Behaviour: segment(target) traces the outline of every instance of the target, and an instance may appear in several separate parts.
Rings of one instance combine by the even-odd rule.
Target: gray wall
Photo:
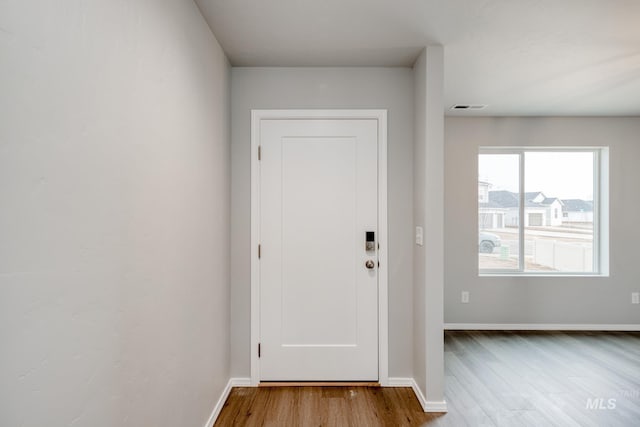
[[[203,426],[229,378],[229,258],[230,188],[229,101],[230,70],[227,60],[193,2],[166,0],[98,0],[90,1],[0,1],[0,240],[0,426]]]
[[[231,368],[233,377],[250,377],[250,109],[343,108],[371,108],[388,109],[389,237],[389,360],[389,375],[396,377],[412,377],[412,221],[412,135],[413,101],[411,69],[397,68],[232,68],[232,296],[231,301],[232,359]]]
[[[640,324],[640,305],[630,305],[632,291],[640,291],[638,271],[640,232],[638,223],[640,208],[640,194],[637,187],[640,182],[640,118],[457,118],[449,117],[446,121],[445,185],[446,233],[445,256],[445,323]],[[610,146],[610,153],[610,277],[478,277],[477,244],[477,155],[479,146],[508,146]],[[470,291],[470,304],[460,304],[460,293],[463,289]]]
[[[424,227],[426,200],[426,101],[427,97],[426,78],[426,50],[424,50],[417,59],[413,67],[414,79],[414,114],[413,181],[413,227]],[[414,239],[413,244],[413,336],[412,340],[413,348],[413,378],[424,396],[426,386],[426,305],[425,286],[426,274],[424,250],[415,244]]]
[[[414,157],[413,161],[414,173],[414,224],[424,229],[424,245],[413,244],[414,295],[413,376],[425,399],[429,410],[433,410],[444,401],[443,316],[444,256],[443,252],[444,240],[443,224],[444,220],[444,154],[443,69],[444,63],[443,48],[439,46],[429,46],[421,53],[414,66]]]

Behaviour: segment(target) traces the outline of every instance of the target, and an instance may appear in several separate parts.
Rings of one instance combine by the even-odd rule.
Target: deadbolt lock
[[[367,260],[365,263],[365,267],[368,269],[373,269],[375,266],[375,262],[372,260]]]
[[[369,231],[365,232],[365,251],[369,252],[371,251],[375,251],[375,232],[373,231]]]

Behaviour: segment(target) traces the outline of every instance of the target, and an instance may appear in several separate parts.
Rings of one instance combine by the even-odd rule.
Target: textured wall
[[[412,119],[413,115],[412,72],[407,68],[232,68],[232,162],[233,166],[232,231],[232,376],[239,377],[250,377],[250,117],[250,109],[343,108],[372,108],[388,110],[388,176],[389,264],[389,376],[411,377],[412,319],[412,154]]]
[[[229,216],[230,190],[229,111],[229,64],[193,2],[161,0],[27,1],[0,1],[0,291],[0,426],[203,426],[229,377]]]
[[[428,403],[428,410],[441,409],[444,398],[443,323],[444,248],[444,148],[443,75],[444,55],[443,48],[439,46],[427,46],[414,65],[414,156],[413,163],[414,175],[414,225],[424,228],[424,246],[414,244],[413,249],[414,264],[413,303],[414,326],[413,343],[413,364],[414,378]]]
[[[637,185],[640,180],[638,161],[640,157],[640,118],[455,118],[449,117],[446,121],[445,184],[446,232],[445,257],[445,323],[485,323],[590,324],[640,324],[640,305],[631,305],[631,293],[640,291],[637,270],[640,229],[637,224],[640,201]],[[609,146],[609,277],[479,277],[477,249],[477,155],[479,146]],[[460,294],[462,290],[470,291],[470,304],[460,304]]]

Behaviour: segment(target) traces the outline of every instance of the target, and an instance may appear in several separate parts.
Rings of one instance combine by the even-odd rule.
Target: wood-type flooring
[[[448,407],[447,414],[424,413],[411,388],[391,388],[346,386],[233,388],[215,426],[372,426],[505,426],[509,427],[526,426],[616,426],[633,427],[640,426],[640,333],[607,332],[509,332],[452,331],[445,333],[445,397]]]

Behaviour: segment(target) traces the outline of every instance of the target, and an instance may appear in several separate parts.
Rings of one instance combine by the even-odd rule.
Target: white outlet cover
[[[640,304],[640,293],[638,292],[632,292],[632,304]]]
[[[465,303],[469,303],[469,292],[467,291],[462,291],[461,294],[461,302],[467,304]]]

